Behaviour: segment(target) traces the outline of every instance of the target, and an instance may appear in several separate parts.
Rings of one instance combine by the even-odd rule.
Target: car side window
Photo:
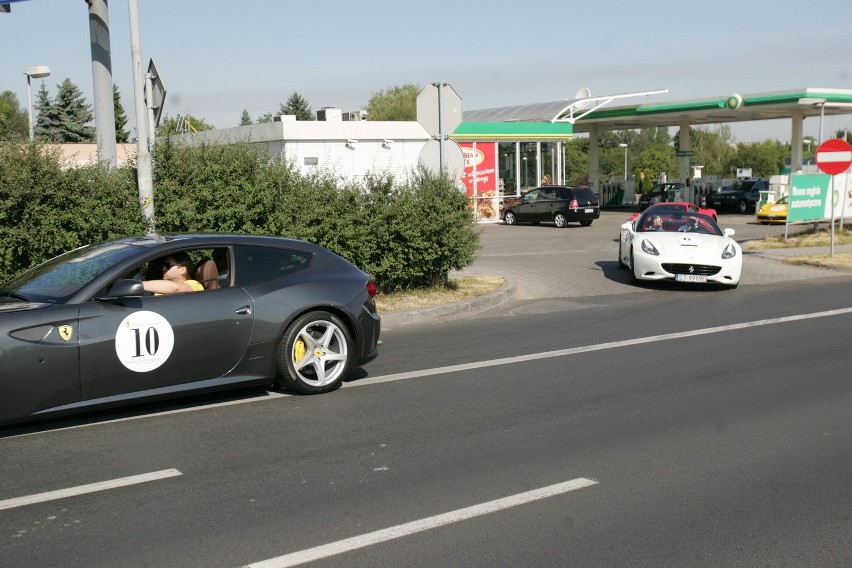
[[[533,190],[528,192],[524,195],[524,202],[534,202],[538,200],[539,198],[539,191],[537,190]]]
[[[254,246],[239,246],[234,248],[234,259],[233,282],[235,286],[247,286],[298,272],[309,265],[312,259],[312,254],[301,251],[272,247]]]

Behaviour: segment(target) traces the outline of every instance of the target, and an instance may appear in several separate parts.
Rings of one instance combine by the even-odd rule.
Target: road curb
[[[483,296],[455,303],[436,306],[416,310],[380,312],[383,327],[424,322],[433,322],[476,314],[490,309],[501,304],[509,299],[515,294],[517,287],[515,282],[507,280],[498,290]]]

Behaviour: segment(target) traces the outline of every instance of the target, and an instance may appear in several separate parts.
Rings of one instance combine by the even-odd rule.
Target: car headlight
[[[660,254],[656,248],[647,240],[643,239],[641,246],[642,249],[645,253],[656,256],[659,256]]]
[[[737,253],[736,248],[731,242],[725,248],[721,256],[722,259],[729,259],[735,257]]]

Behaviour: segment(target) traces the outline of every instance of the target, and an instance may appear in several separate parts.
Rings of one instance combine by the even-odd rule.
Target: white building
[[[325,108],[317,112],[317,121],[297,121],[294,115],[284,115],[276,118],[274,122],[182,134],[174,137],[179,141],[191,144],[223,144],[242,142],[265,145],[271,155],[279,155],[300,169],[304,175],[320,170],[328,171],[346,180],[360,180],[370,173],[391,173],[398,179],[405,178],[417,164],[421,150],[431,137],[417,121],[371,121],[350,119],[359,117],[359,113],[346,113],[347,121],[339,108]]]

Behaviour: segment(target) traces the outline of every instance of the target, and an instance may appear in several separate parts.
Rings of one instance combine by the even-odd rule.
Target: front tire
[[[748,211],[748,202],[745,200],[740,200],[738,204],[738,210],[740,214],[746,214]]]
[[[630,272],[629,277],[630,283],[634,285],[638,283],[638,279],[635,274],[635,265],[633,251],[631,247],[630,256],[630,266],[628,267]]]
[[[326,311],[317,311],[305,314],[296,319],[286,330],[279,346],[277,357],[277,373],[276,382],[280,387],[290,389],[301,394],[318,394],[331,391],[340,387],[350,368],[353,357],[354,343],[348,329],[338,317]]]
[[[504,215],[504,223],[508,225],[515,225],[517,221],[516,218],[515,214],[511,211],[507,211]]]
[[[567,225],[567,219],[563,213],[557,213],[554,217],[554,223],[557,228],[565,228]]]

